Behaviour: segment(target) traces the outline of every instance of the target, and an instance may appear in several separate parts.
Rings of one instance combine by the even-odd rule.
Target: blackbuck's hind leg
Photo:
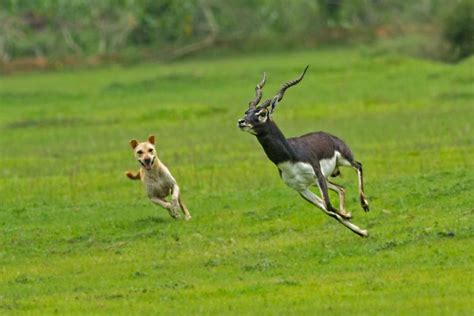
[[[338,212],[337,210],[333,208],[330,202],[328,193],[328,189],[326,180],[322,174],[320,169],[316,168],[313,168],[315,172],[317,184],[318,184],[323,200],[322,200],[316,195],[308,189],[301,191],[300,194],[308,201],[321,209],[328,215],[336,219],[345,226],[350,229],[355,233],[363,237],[369,236],[367,230],[362,230],[357,226],[353,224],[348,220],[343,218]]]
[[[351,163],[352,167],[356,169],[358,175],[359,191],[359,196],[361,205],[365,212],[369,212],[369,205],[364,193],[363,174],[362,165],[359,161],[354,161]]]
[[[346,211],[345,208],[345,191],[343,187],[327,180],[327,188],[337,193],[339,197],[339,210],[338,214],[342,216],[343,218],[347,219],[351,219],[352,217],[351,213]]]
[[[344,219],[338,214],[332,211],[327,210],[326,203],[322,200],[316,195],[308,189],[299,192],[302,197],[309,202],[322,210],[328,215],[334,218],[352,231],[360,236],[365,237],[369,236],[367,230],[363,230],[349,221]]]
[[[325,179],[320,169],[314,168],[313,168],[315,172],[316,176],[316,181],[315,185],[320,189],[321,195],[325,204],[325,209],[332,212],[336,213],[342,217],[346,219],[350,219],[352,214],[348,214],[344,211],[342,212],[334,208],[331,204],[328,192],[328,182],[326,178]]]

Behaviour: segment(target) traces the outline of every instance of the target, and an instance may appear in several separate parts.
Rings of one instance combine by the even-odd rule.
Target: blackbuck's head
[[[146,142],[140,142],[134,139],[130,140],[129,142],[131,146],[134,151],[135,157],[142,166],[147,170],[151,170],[157,159],[157,155],[155,147],[155,136],[150,135]]]
[[[271,116],[279,102],[283,99],[284,94],[287,89],[299,83],[303,78],[309,66],[306,67],[300,76],[296,79],[283,84],[282,86],[274,97],[266,100],[262,104],[258,105],[262,97],[262,90],[266,82],[266,75],[264,72],[262,81],[258,83],[255,89],[256,93],[256,97],[253,101],[249,102],[249,106],[242,119],[238,120],[238,126],[241,130],[246,131],[252,134],[257,135],[264,129],[266,124],[271,120]]]

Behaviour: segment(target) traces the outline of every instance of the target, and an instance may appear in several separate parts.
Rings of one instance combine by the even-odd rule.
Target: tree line
[[[195,53],[210,47],[224,47],[234,49],[287,46],[294,47],[334,41],[352,41],[365,40],[379,36],[389,36],[413,30],[427,30],[442,40],[448,53],[446,59],[455,60],[468,56],[473,52],[474,0],[455,0],[451,1],[433,0],[404,1],[400,0],[243,0],[236,1],[206,0],[47,0],[38,1],[18,0],[0,0],[0,61],[6,63],[19,58],[66,58],[72,56],[80,58],[91,56],[128,56],[148,54],[171,58],[177,58]]]

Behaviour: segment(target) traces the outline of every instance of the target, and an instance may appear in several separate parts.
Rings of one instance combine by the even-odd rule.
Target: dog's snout
[[[241,125],[245,123],[245,120],[243,119],[239,119],[238,122],[239,125]]]
[[[151,159],[149,158],[145,158],[144,161],[147,165],[148,164],[151,162]]]

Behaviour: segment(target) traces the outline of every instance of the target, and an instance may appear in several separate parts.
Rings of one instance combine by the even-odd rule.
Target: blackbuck
[[[315,132],[292,138],[286,138],[273,120],[272,116],[278,104],[282,100],[286,90],[300,82],[308,69],[308,65],[299,77],[282,85],[274,97],[266,100],[259,105],[262,95],[262,90],[266,81],[266,74],[264,73],[262,81],[256,85],[256,98],[250,102],[243,118],[238,121],[238,126],[241,130],[246,131],[256,136],[267,156],[277,167],[281,178],[287,185],[295,190],[306,200],[337,220],[355,233],[363,237],[368,237],[368,232],[351,223],[351,214],[345,210],[345,192],[343,187],[329,180],[329,176],[334,177],[340,175],[339,167],[345,166],[354,168],[357,172],[359,185],[359,196],[362,207],[366,212],[370,210],[364,193],[362,164],[354,159],[352,151],[342,140],[326,132]],[[328,193],[328,189],[335,191],[339,197],[339,209],[335,209],[331,204]],[[321,193],[322,199],[309,190],[313,186],[317,186]]]

